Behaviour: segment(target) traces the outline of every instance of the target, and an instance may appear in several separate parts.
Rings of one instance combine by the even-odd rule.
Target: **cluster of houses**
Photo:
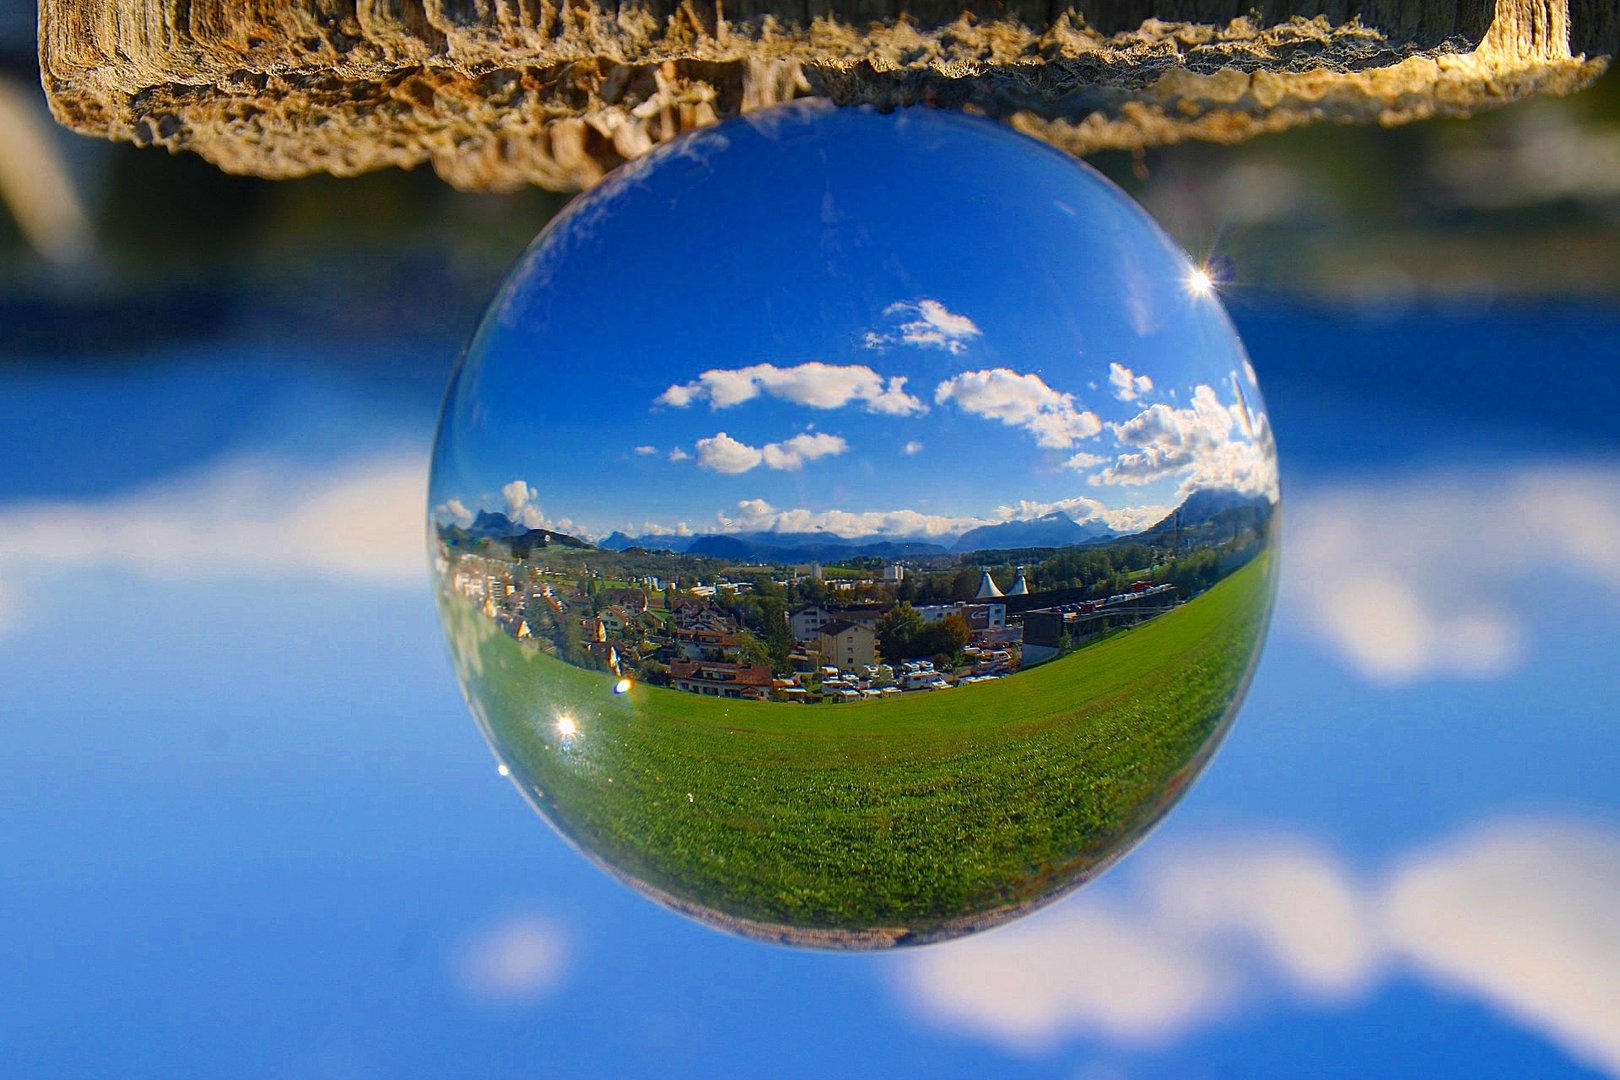
[[[936,689],[1006,675],[1019,667],[1017,627],[1008,627],[1005,604],[993,600],[918,606],[918,612],[928,623],[956,614],[970,627],[971,643],[965,651],[966,666],[954,671],[937,670],[929,659],[890,663],[881,658],[876,629],[893,605],[803,606],[786,615],[793,644],[790,675],[744,654],[742,630],[709,596],[688,593],[674,599],[665,613],[650,610],[646,583],[584,591],[584,583],[567,580],[524,563],[464,552],[440,567],[448,586],[468,599],[508,635],[518,641],[560,652],[560,628],[571,623],[579,628],[576,645],[590,665],[623,676],[639,671],[649,660],[664,665],[671,688],[710,697],[766,700],[843,701]]]
[[[936,605],[924,614],[929,621],[957,613],[981,629],[965,652],[968,665],[962,672],[939,671],[930,660],[912,660],[896,664],[883,662],[878,645],[876,627],[893,607],[888,605],[831,606],[807,605],[788,613],[788,627],[794,641],[791,675],[774,675],[769,667],[738,655],[736,629],[720,610],[702,601],[681,599],[672,607],[669,622],[677,653],[668,660],[671,687],[713,697],[836,702],[936,689],[1006,675],[1018,667],[1017,639],[1007,636],[1004,604],[985,611],[990,605]]]
[[[788,617],[790,630],[796,643],[827,658],[840,669],[855,669],[875,665],[878,653],[876,627],[892,610],[893,605],[826,606],[807,605],[791,612]],[[961,618],[969,629],[970,639],[974,644],[1016,648],[1019,638],[1018,627],[1008,625],[1006,604],[997,600],[976,600],[951,603],[915,605],[915,609],[925,623],[936,622],[953,615]]]
[[[712,598],[688,591],[668,601],[667,611],[650,609],[647,590],[664,583],[645,579],[624,587],[604,586],[597,574],[578,582],[522,562],[463,552],[439,566],[449,587],[467,598],[514,640],[564,653],[565,657],[624,677],[658,663],[676,690],[717,698],[837,702],[941,689],[1000,677],[1055,656],[1074,643],[1107,627],[1149,619],[1177,604],[1173,587],[1143,581],[1117,597],[1052,604],[1062,593],[1031,594],[1021,570],[1014,588],[1004,595],[988,576],[975,599],[949,603],[913,605],[925,624],[958,616],[970,631],[961,667],[942,671],[929,659],[882,657],[877,630],[893,604],[809,604],[786,615],[792,641],[791,674],[760,661],[741,628]]]

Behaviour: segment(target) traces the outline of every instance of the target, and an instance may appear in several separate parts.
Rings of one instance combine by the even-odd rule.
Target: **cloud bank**
[[[781,532],[826,532],[841,536],[881,535],[930,537],[953,536],[974,527],[994,522],[984,518],[928,514],[910,509],[856,512],[839,510],[815,511],[800,508],[778,509],[762,499],[741,500],[733,512],[720,512],[717,516],[718,532],[776,531]]]
[[[1366,999],[1394,972],[1414,973],[1440,990],[1475,997],[1508,1020],[1536,1032],[1581,1062],[1620,1078],[1620,872],[1620,831],[1587,822],[1538,818],[1489,823],[1401,859],[1382,879],[1362,880],[1329,850],[1300,838],[1262,835],[1220,839],[1151,864],[1128,901],[1089,894],[1013,927],[903,957],[895,970],[895,987],[909,1007],[927,1020],[1019,1053],[1040,1054],[1075,1039],[1132,1046],[1163,1044],[1230,1019],[1243,1009],[1283,994],[1323,1007],[1345,1007]]]
[[[1169,478],[1180,480],[1182,495],[1201,489],[1229,489],[1277,498],[1279,488],[1274,443],[1265,414],[1250,417],[1241,402],[1222,406],[1211,386],[1199,384],[1194,391],[1192,404],[1182,409],[1162,403],[1151,405],[1130,419],[1108,425],[1123,451],[1112,463],[1090,478],[1094,485],[1145,485]]]
[[[1040,517],[1059,510],[1080,523],[1100,519],[1117,533],[1135,532],[1162,519],[1169,510],[1156,506],[1110,509],[1094,499],[1080,497],[1050,502],[1023,500],[1015,505],[998,506],[991,516],[933,514],[908,508],[867,511],[816,511],[803,508],[780,509],[761,498],[739,500],[735,510],[717,513],[714,532],[824,532],[842,537],[877,536],[928,538],[952,538],[972,528]]]
[[[167,478],[131,493],[100,500],[32,502],[0,508],[0,570],[8,566],[111,567],[168,578],[213,579],[223,577],[319,577],[344,583],[420,588],[423,581],[426,459],[419,454],[384,454],[326,466],[288,466],[260,458],[235,459],[201,471]]]
[[[1489,472],[1438,473],[1372,481],[1331,490],[1303,499],[1291,510],[1284,600],[1308,629],[1366,679],[1392,684],[1432,677],[1493,678],[1509,673],[1524,659],[1531,621],[1544,616],[1523,599],[1535,592],[1537,573],[1548,567],[1566,567],[1582,579],[1582,604],[1613,603],[1620,591],[1620,467],[1605,465],[1523,466]]]

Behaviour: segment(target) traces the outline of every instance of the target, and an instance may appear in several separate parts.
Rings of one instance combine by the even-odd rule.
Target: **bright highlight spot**
[[[1192,270],[1189,274],[1187,280],[1187,287],[1189,292],[1195,295],[1208,295],[1214,290],[1214,281],[1207,269],[1200,267]]]
[[[510,775],[510,771],[508,767],[505,763],[500,763],[497,770],[499,775],[502,777],[507,777]]]
[[[574,720],[570,715],[563,714],[558,716],[556,724],[557,729],[560,734],[565,737],[571,737],[577,734],[578,730],[577,726]]]
[[[627,693],[632,687],[633,683],[630,678],[622,678],[615,683],[614,694],[621,695]]]

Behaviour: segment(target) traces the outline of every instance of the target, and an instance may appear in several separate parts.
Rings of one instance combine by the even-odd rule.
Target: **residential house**
[[[877,664],[876,634],[870,626],[845,620],[836,620],[823,626],[818,637],[818,648],[822,656],[842,670],[851,670]]]
[[[677,659],[670,664],[670,682],[675,689],[714,697],[765,700],[771,696],[773,681],[771,669],[767,665],[685,660]]]
[[[610,588],[603,591],[599,598],[604,606],[619,608],[632,617],[639,617],[647,611],[648,605],[646,594],[640,588]]]
[[[789,618],[790,631],[795,641],[800,642],[810,641],[818,636],[822,627],[833,619],[825,608],[818,605],[809,605],[798,609],[790,613]]]

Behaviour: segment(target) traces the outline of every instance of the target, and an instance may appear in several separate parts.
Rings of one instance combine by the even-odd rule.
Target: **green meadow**
[[[575,668],[513,641],[455,598],[444,600],[454,652],[490,738],[525,790],[564,833],[620,872],[677,905],[741,932],[837,946],[841,934],[877,930],[894,942],[923,941],[987,923],[1054,896],[1120,854],[1170,806],[1212,751],[1248,674],[1269,611],[1269,557],[1264,555],[1173,612],[1044,665],[999,681],[895,698],[819,706],[720,700],[644,685],[615,696],[612,677]]]

